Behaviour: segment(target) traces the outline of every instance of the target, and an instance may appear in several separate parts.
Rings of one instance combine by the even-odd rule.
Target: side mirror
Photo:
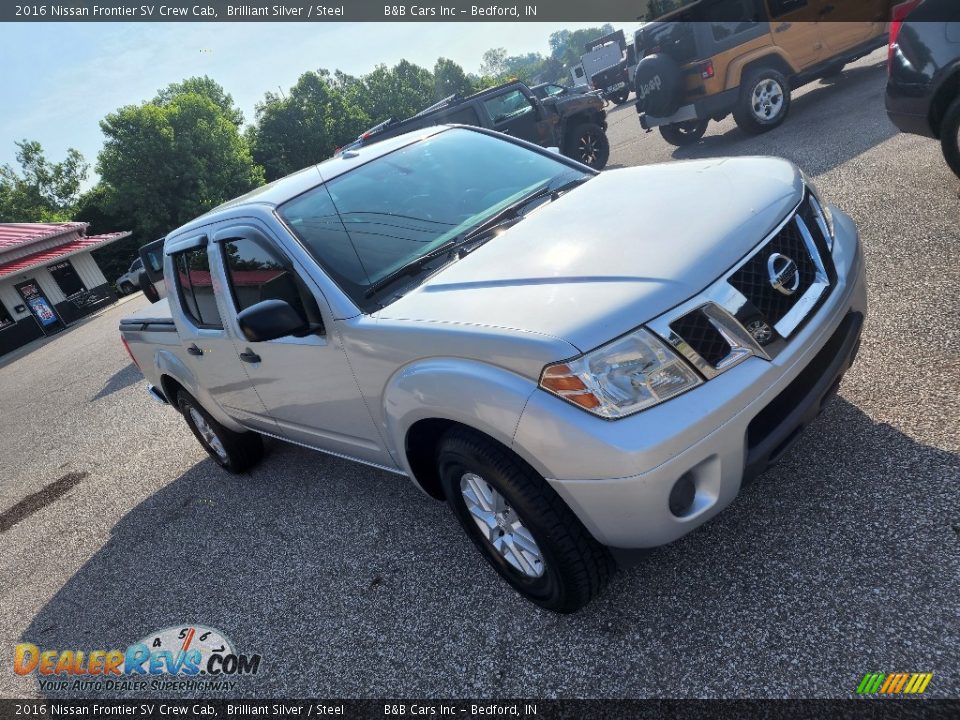
[[[278,299],[268,299],[255,304],[240,312],[237,317],[240,328],[247,340],[251,342],[264,342],[288,336],[303,335],[311,331],[308,323],[288,302]]]

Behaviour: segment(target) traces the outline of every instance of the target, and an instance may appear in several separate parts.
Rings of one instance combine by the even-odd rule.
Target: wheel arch
[[[928,114],[928,121],[935,136],[939,139],[941,135],[942,122],[948,108],[960,95],[960,62],[956,62],[944,79],[940,83],[932,97]]]
[[[790,81],[795,72],[787,59],[778,48],[765,48],[755,53],[751,53],[743,56],[734,61],[728,66],[725,87],[729,89],[739,87],[747,75],[757,69],[774,69],[783,74]]]

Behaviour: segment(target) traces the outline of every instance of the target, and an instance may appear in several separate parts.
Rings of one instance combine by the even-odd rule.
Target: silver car
[[[866,309],[864,264],[856,227],[847,215],[822,203],[812,183],[790,162],[767,158],[713,159],[599,172],[533,145],[478,128],[441,127],[397,137],[318,164],[230,202],[167,235],[163,250],[168,299],[122,321],[122,336],[156,398],[177,408],[212,459],[231,472],[244,472],[261,458],[263,434],[408,476],[426,494],[446,501],[470,538],[502,577],[532,601],[554,611],[574,612],[599,593],[618,565],[640,550],[676,540],[723,510],[749,480],[777,461],[834,392],[857,351]],[[637,223],[619,221],[626,206]]]

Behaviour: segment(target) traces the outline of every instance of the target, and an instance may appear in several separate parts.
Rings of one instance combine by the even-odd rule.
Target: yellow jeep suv
[[[710,120],[721,120],[732,112],[739,128],[756,135],[781,125],[789,111],[792,89],[816,79],[840,73],[844,65],[886,44],[891,0],[650,0],[644,19],[649,20],[636,32],[634,40],[639,61],[635,73],[636,106],[642,128],[649,130],[656,126],[669,143],[679,146],[695,143],[704,135]]]

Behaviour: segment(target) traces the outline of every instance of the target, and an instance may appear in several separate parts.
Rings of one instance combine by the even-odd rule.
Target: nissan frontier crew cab
[[[790,162],[767,158],[712,159],[598,172],[556,153],[482,128],[446,126],[424,129],[348,152],[235,199],[165,236],[163,254],[167,298],[120,322],[123,340],[156,398],[175,407],[211,457],[229,472],[244,472],[261,458],[263,434],[408,476],[426,494],[446,501],[470,538],[502,577],[533,602],[555,611],[574,612],[597,594],[630,551],[674,541],[730,505],[740,488],[781,456],[834,392],[856,353],[866,312],[864,263],[856,228],[848,215],[823,203],[809,180]],[[614,219],[626,203],[645,221],[628,226]],[[698,213],[689,213],[689,197],[698,197]]]

